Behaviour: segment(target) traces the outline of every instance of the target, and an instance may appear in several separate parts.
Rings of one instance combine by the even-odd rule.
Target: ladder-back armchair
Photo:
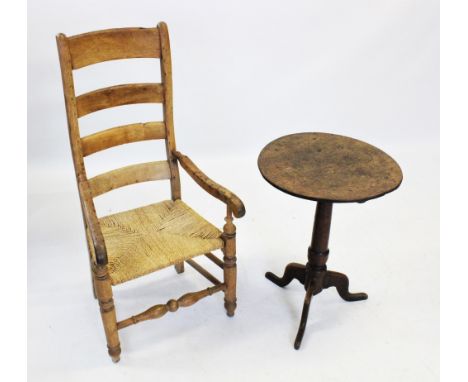
[[[211,294],[223,291],[227,316],[233,316],[236,306],[236,228],[233,222],[233,215],[239,219],[246,213],[243,203],[235,194],[211,180],[186,156],[176,150],[173,120],[171,56],[167,26],[161,21],[156,28],[127,28],[103,30],[68,37],[63,34],[57,35],[57,39],[71,148],[81,204],[92,273],[94,295],[99,303],[109,354],[114,362],[119,362],[121,351],[118,330],[145,320],[162,317],[168,312],[174,312],[180,307],[186,307]],[[178,273],[184,272],[184,261],[215,285],[204,290],[186,294],[176,300],[172,299],[165,304],[160,304],[129,318],[117,321],[112,292],[113,286],[173,265]],[[141,83],[112,86],[75,96],[73,71],[86,66],[106,61],[130,58],[152,58],[160,60],[161,83]],[[129,143],[154,139],[165,139],[167,160],[131,165],[88,178],[83,158],[103,150]],[[94,204],[93,198],[117,188],[136,183],[164,179],[170,181],[171,199],[146,206],[98,218]],[[140,103],[161,103],[163,107],[163,122],[144,122],[115,127],[85,136],[80,135],[79,119],[88,114],[107,108]],[[178,164],[207,192],[227,205],[226,223],[221,231],[198,214],[182,201]],[[194,261],[192,257],[204,255],[223,269],[224,281],[220,281]],[[224,255],[222,260],[211,252],[220,249]]]

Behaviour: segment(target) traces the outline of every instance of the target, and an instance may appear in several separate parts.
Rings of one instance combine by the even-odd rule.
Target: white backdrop
[[[59,1],[28,1],[28,364],[30,381],[78,380],[104,378],[153,380],[169,376],[174,380],[285,380],[289,377],[298,380],[343,381],[355,380],[402,381],[438,381],[439,137],[439,1],[433,0],[236,1]],[[173,60],[175,124],[178,149],[191,157],[212,178],[236,192],[246,202],[247,216],[238,222],[239,303],[235,318],[226,318],[219,295],[163,319],[128,328],[121,332],[122,361],[114,366],[107,355],[96,302],[91,297],[85,243],[69,145],[55,36],[59,31],[69,35],[113,27],[155,25],[159,20],[169,23]],[[369,292],[368,302],[344,303],[334,291],[326,291],[313,300],[308,326],[300,352],[292,348],[302,306],[303,290],[296,282],[282,291],[262,277],[267,269],[280,273],[289,261],[305,262],[312,226],[314,203],[290,197],[272,188],[261,177],[255,164],[260,148],[279,136],[299,131],[322,131],[352,136],[380,147],[399,162],[405,175],[402,187],[394,193],[363,205],[339,205],[335,209],[330,246],[330,268],[349,274],[352,290]],[[206,284],[189,269],[179,277],[170,269],[115,289],[118,316],[122,318]],[[150,60],[109,62],[76,71],[77,93],[118,83],[158,81],[159,66]],[[160,182],[121,189],[96,199],[99,215],[168,198],[168,184]],[[123,165],[162,158],[164,150],[158,142],[145,142],[108,150],[87,161],[91,174]],[[82,119],[83,134],[122,124],[156,119],[161,111],[153,106],[139,105],[103,111]],[[218,226],[222,224],[223,207],[195,187],[182,171],[183,199]]]

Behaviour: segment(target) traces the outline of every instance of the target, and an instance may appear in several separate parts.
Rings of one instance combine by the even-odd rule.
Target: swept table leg
[[[305,266],[301,264],[297,263],[291,263],[286,266],[283,276],[281,278],[277,276],[271,272],[267,272],[264,276],[278,286],[283,287],[287,286],[293,279],[297,279],[301,284],[304,284],[305,278]]]
[[[294,346],[294,347],[297,351],[300,347],[305,330],[307,322],[311,299],[312,299],[314,288],[313,284],[308,287],[308,288],[306,292],[301,318],[301,319],[298,331],[295,341]]]
[[[305,332],[311,301],[313,296],[320,293],[324,289],[331,287],[336,287],[337,291],[342,298],[347,301],[356,301],[368,299],[367,293],[349,293],[349,280],[345,274],[327,270],[327,262],[329,253],[328,246],[332,214],[332,208],[333,204],[328,202],[318,202],[316,209],[311,244],[308,250],[308,261],[306,265],[295,263],[291,263],[286,266],[283,276],[279,277],[271,272],[266,272],[265,277],[280,287],[284,287],[290,283],[294,278],[303,284],[306,291],[299,328],[297,334],[294,344],[294,349],[299,350]]]
[[[349,293],[349,281],[348,277],[344,274],[337,272],[331,271],[327,271],[324,278],[324,283],[323,287],[326,288],[332,287],[336,287],[338,294],[346,301],[353,301],[366,300],[369,296],[365,293]]]

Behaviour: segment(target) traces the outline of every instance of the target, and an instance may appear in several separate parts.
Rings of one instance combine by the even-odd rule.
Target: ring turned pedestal
[[[299,349],[305,331],[311,298],[328,287],[335,287],[342,298],[347,301],[367,300],[367,293],[350,293],[348,289],[349,281],[345,274],[327,270],[328,248],[333,203],[357,202],[361,203],[384,195],[398,188],[402,181],[402,173],[398,164],[387,154],[375,147],[359,140],[337,135],[324,133],[299,133],[282,137],[268,144],[259,155],[258,164],[261,174],[271,185],[288,194],[317,202],[311,245],[308,249],[308,260],[306,265],[291,263],[286,266],[283,276],[279,277],[268,271],[265,277],[280,287],[287,286],[294,278],[303,284],[306,291],[300,324],[294,345],[295,349]]]

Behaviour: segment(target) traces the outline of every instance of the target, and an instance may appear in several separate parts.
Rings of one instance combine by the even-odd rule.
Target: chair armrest
[[[107,252],[104,240],[92,200],[91,190],[87,181],[80,181],[78,185],[81,197],[82,207],[85,223],[89,230],[96,259],[97,264],[101,265],[105,265],[108,263]]]
[[[213,181],[207,176],[194,164],[190,158],[177,151],[173,152],[173,154],[178,160],[180,164],[198,185],[214,197],[225,203],[232,211],[236,218],[240,218],[245,215],[245,208],[243,202],[233,193],[224,187]]]

